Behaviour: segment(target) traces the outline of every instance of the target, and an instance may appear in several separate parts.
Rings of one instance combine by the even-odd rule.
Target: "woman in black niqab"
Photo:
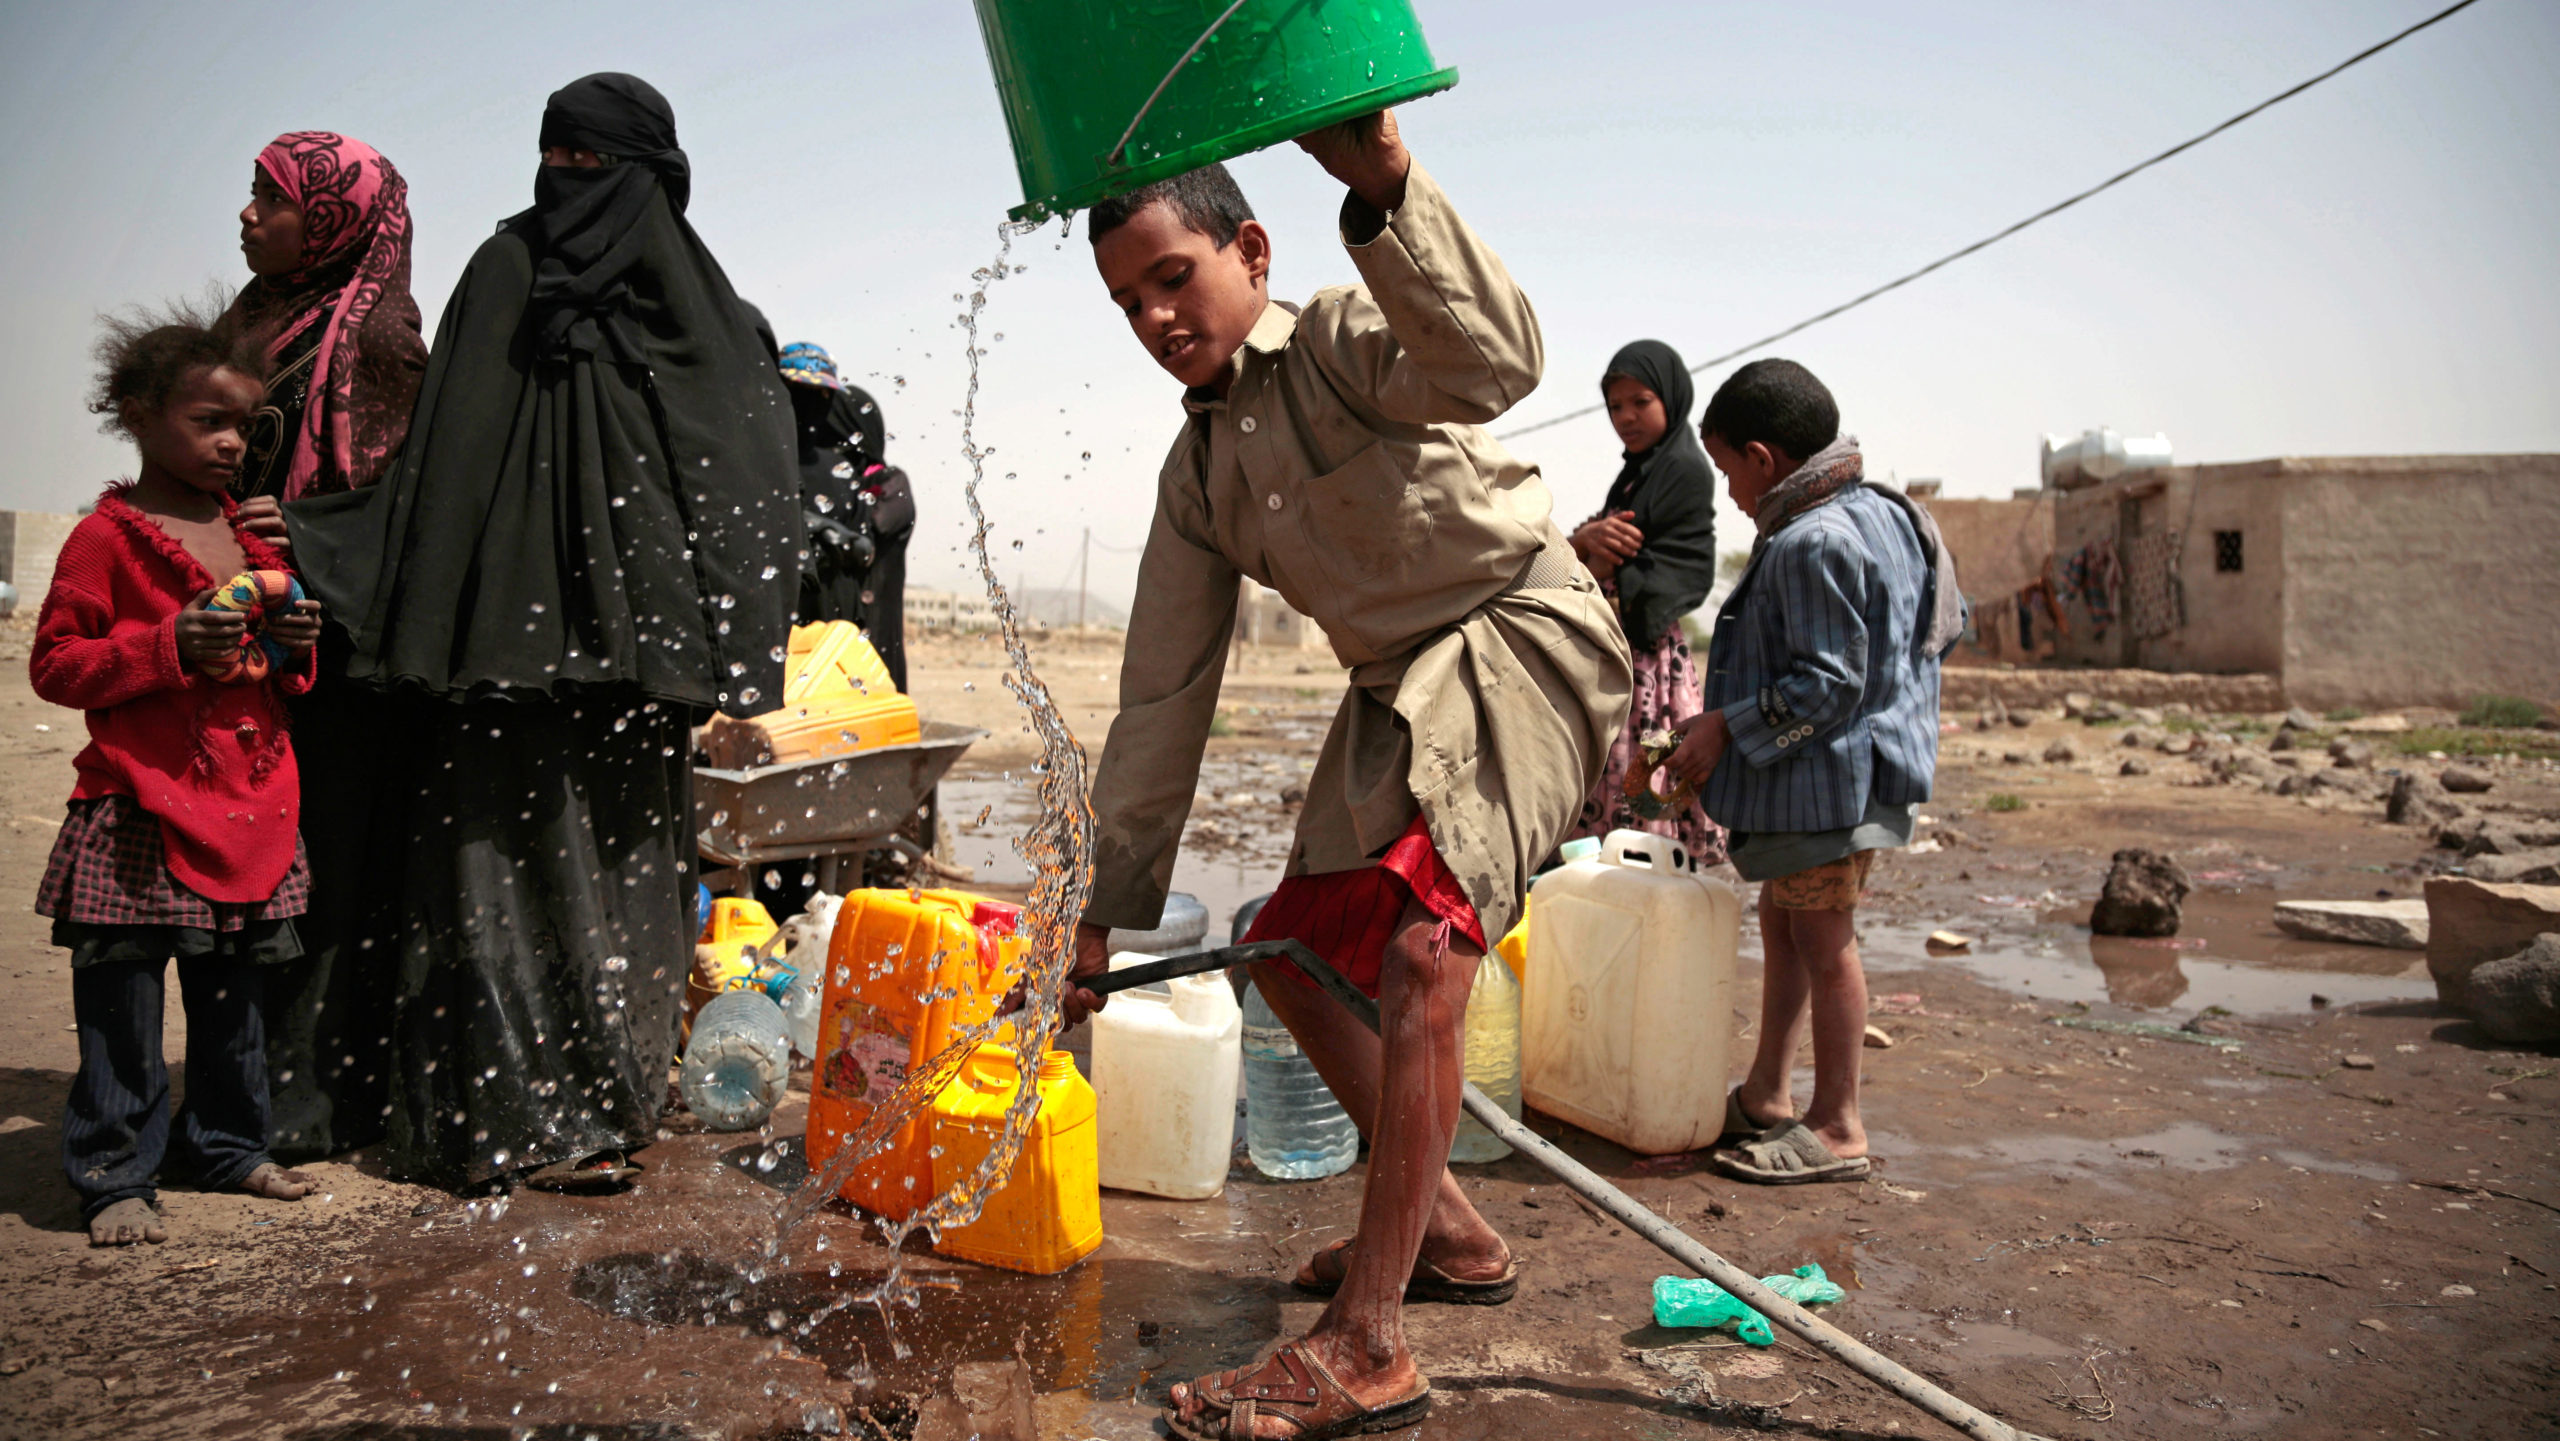
[[[290,508],[298,564],[352,641],[349,675],[410,698],[399,734],[383,738],[411,780],[378,834],[394,844],[380,923],[397,959],[388,1158],[401,1175],[462,1184],[533,1172],[538,1184],[611,1185],[655,1134],[695,926],[689,727],[715,709],[746,716],[777,704],[800,544],[792,410],[748,311],[683,214],[691,177],[666,100],[638,78],[603,73],[555,91],[543,118],[535,203],[481,246],[449,301],[401,461],[372,491]]]
[[[1636,664],[1631,716],[1572,834],[1598,836],[1619,828],[1641,829],[1679,839],[1704,865],[1724,860],[1724,836],[1695,801],[1671,816],[1646,817],[1631,806],[1624,789],[1643,737],[1696,714],[1703,706],[1700,680],[1679,620],[1705,602],[1715,577],[1714,516],[1715,472],[1688,417],[1695,398],[1691,374],[1675,350],[1660,341],[1643,340],[1626,345],[1612,358],[1601,381],[1616,424],[1622,407],[1645,415],[1643,426],[1620,425],[1621,438],[1646,434],[1655,415],[1665,423],[1644,445],[1631,445],[1598,513],[1574,532],[1573,545],[1613,597]]]

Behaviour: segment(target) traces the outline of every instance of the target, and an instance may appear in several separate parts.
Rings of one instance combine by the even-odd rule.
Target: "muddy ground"
[[[2048,717],[1953,735],[1923,845],[1878,867],[1862,939],[1887,1049],[1867,1051],[1867,1111],[1882,1169],[1866,1184],[1761,1191],[1720,1180],[1689,1156],[1646,1160],[1533,1114],[1537,1128],[1723,1253],[1760,1273],[1818,1260],[1849,1292],[1834,1321],[2019,1426],[2053,1437],[2560,1436],[2552,1339],[2560,1314],[2560,1085],[2552,1056],[2504,1051],[2435,1006],[2416,954],[2288,942],[2266,923],[2276,898],[2410,895],[2442,853],[2333,790],[2316,804],[2201,781],[2203,765],[2146,751],[2151,775],[2121,778],[2117,731]],[[28,905],[67,792],[80,721],[28,695],[17,653],[1,657],[0,925],[11,1002],[0,1019],[0,1438],[164,1436],[334,1438],[777,1438],[876,1420],[897,1432],[958,1363],[1023,1357],[1044,1436],[1142,1437],[1166,1384],[1244,1359],[1316,1313],[1285,1281],[1307,1251],[1345,1232],[1360,1172],[1306,1184],[1264,1181],[1240,1157],[1221,1198],[1189,1204],[1107,1192],[1103,1252],[1065,1277],[1031,1280],[937,1258],[902,1361],[871,1315],[847,1311],[801,1338],[797,1323],[884,1262],[859,1216],[827,1212],[781,1273],[748,1280],[773,1204],[795,1177],[796,1104],[766,1136],[707,1136],[678,1114],[632,1194],[595,1200],[521,1194],[502,1207],[387,1182],[362,1154],[320,1164],[328,1196],[292,1206],[169,1188],[169,1243],[113,1253],[87,1249],[58,1162],[60,1111],[74,1061],[66,968]],[[1649,1324],[1649,1284],[1672,1266],[1514,1158],[1464,1175],[1521,1257],[1526,1286],[1506,1308],[1413,1310],[1411,1335],[1439,1394],[1425,1437],[1953,1436],[1791,1341],[1768,1350]],[[1214,925],[1275,879],[1301,779],[1340,683],[1322,655],[1258,653],[1235,675],[1178,882],[1207,900]],[[1029,758],[988,642],[920,645],[915,684],[929,714],[991,729],[945,793],[954,851],[992,891],[1020,878],[1006,844],[1023,800],[1007,774]],[[2179,854],[2201,886],[2177,946],[2091,941],[2081,925],[2110,851],[2131,844]],[[1055,639],[1040,654],[1078,732],[1097,743],[1111,710],[1117,641]],[[2560,810],[2560,779],[2538,758],[2496,764],[2492,804]],[[1730,1019],[1735,1067],[1747,1057],[1757,947],[1746,926],[1742,1015]],[[2188,1040],[2077,1029],[2059,1021],[2189,1022]],[[1942,926],[1977,938],[1968,956],[1931,956],[1921,938]],[[2080,759],[2013,761],[2067,737]]]

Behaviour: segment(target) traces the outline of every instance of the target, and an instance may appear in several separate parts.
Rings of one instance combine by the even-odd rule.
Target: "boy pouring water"
[[[1317,763],[1283,882],[1247,938],[1299,938],[1382,1004],[1378,1037],[1286,964],[1256,966],[1255,982],[1373,1144],[1357,1237],[1309,1260],[1297,1284],[1335,1298],[1310,1331],[1263,1362],[1173,1388],[1170,1425],[1184,1437],[1332,1437],[1408,1425],[1428,1412],[1429,1390],[1404,1342],[1402,1300],[1506,1301],[1518,1284],[1507,1247],[1468,1203],[1444,1166],[1459,1111],[1463,1018],[1478,959],[1519,917],[1525,881],[1571,826],[1629,708],[1630,656],[1609,606],[1552,521],[1544,481],[1480,429],[1530,392],[1542,372],[1542,338],[1525,296],[1403,146],[1392,117],[1380,112],[1298,142],[1347,188],[1340,233],[1364,284],[1320,290],[1303,310],[1268,298],[1271,240],[1222,166],[1195,171],[1097,206],[1089,230],[1101,276],[1142,345],[1184,386],[1185,422],[1163,467],[1124,660],[1121,701],[1096,777],[1097,869],[1064,1002],[1071,1023],[1102,1002],[1075,982],[1105,970],[1108,928],[1157,924],[1216,706],[1242,575],[1272,588],[1323,628],[1351,682]]]

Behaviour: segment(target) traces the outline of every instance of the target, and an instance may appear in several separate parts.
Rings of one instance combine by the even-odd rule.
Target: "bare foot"
[[[93,1247],[115,1247],[147,1242],[155,1244],[165,1242],[168,1234],[153,1203],[137,1198],[129,1198],[111,1204],[92,1217],[88,1224],[90,1243]]]
[[[319,1185],[318,1180],[302,1172],[286,1169],[272,1162],[258,1165],[240,1184],[240,1189],[250,1194],[273,1200],[296,1201],[315,1191]]]

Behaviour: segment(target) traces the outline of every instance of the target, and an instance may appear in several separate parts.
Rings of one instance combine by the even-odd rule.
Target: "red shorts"
[[[1437,851],[1423,819],[1419,815],[1374,865],[1353,870],[1284,878],[1242,939],[1246,942],[1287,937],[1302,941],[1369,997],[1379,995],[1384,950],[1409,898],[1483,949],[1486,943],[1480,919]],[[1316,983],[1291,962],[1280,961],[1288,973],[1312,988]]]

